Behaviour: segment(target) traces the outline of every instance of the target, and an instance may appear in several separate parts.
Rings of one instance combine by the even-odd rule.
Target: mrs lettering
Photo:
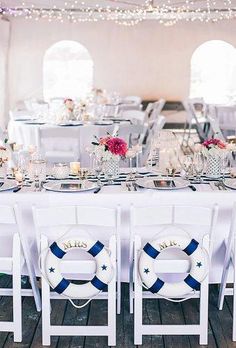
[[[73,248],[87,248],[87,244],[83,241],[75,240],[70,240],[68,241],[63,243],[63,247],[65,251],[66,250]]]

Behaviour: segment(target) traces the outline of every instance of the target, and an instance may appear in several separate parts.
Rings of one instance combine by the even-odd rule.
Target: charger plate
[[[0,192],[3,191],[13,190],[14,189],[18,187],[18,183],[14,180],[15,181],[11,180],[6,180],[4,181],[0,180]]]
[[[137,180],[136,182],[138,186],[149,189],[166,190],[176,190],[186,188],[190,185],[189,181],[185,180],[181,178],[165,178],[155,177],[157,178],[149,177],[145,177]]]
[[[57,180],[55,181],[51,181],[44,184],[43,187],[44,188],[49,191],[62,192],[68,193],[69,192],[83,192],[93,190],[97,188],[99,188],[98,187],[97,183],[92,182],[85,179],[81,185],[81,181],[77,180]]]

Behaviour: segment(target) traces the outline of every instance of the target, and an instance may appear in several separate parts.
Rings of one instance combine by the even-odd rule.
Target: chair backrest
[[[218,120],[220,129],[224,131],[231,130],[235,132],[236,130],[236,106],[215,106],[213,110],[213,117]]]
[[[38,127],[37,132],[38,130],[37,139],[37,144],[39,149],[42,153],[46,153],[48,151],[70,151],[73,153],[76,161],[79,157],[79,140],[78,131],[76,127],[72,128],[73,127],[53,127]]]
[[[136,105],[140,105],[142,101],[141,97],[137,96],[126,96],[126,97],[122,99],[122,103],[126,104],[124,103],[128,102],[126,103],[131,103]]]
[[[132,120],[133,123],[138,123],[142,124],[144,123],[145,113],[139,110],[124,110],[121,115],[123,119],[128,119]]]
[[[120,208],[109,208],[90,206],[63,206],[39,208],[34,206],[33,209],[33,215],[36,232],[37,242],[39,248],[40,239],[42,234],[46,236],[50,240],[56,240],[63,236],[66,239],[71,236],[75,236],[75,232],[78,233],[78,229],[84,237],[96,238],[105,241],[109,240],[109,236],[113,234],[119,235],[120,231]]]
[[[119,106],[117,105],[109,104],[105,104],[104,107],[104,111],[103,109],[104,115],[102,116],[107,117],[114,117],[118,114]]]
[[[154,109],[157,113],[157,115],[159,115],[163,109],[165,105],[166,102],[165,99],[162,98],[157,101],[153,103],[153,107]]]
[[[198,240],[203,240],[204,235],[209,235],[210,243],[210,258],[212,254],[215,228],[218,214],[218,208],[217,204],[212,207],[193,206],[175,205],[156,205],[154,206],[149,206],[141,207],[131,206],[131,227],[130,231],[131,237],[131,241],[134,240],[134,235],[139,235],[144,240],[151,240],[159,233],[165,230],[166,227],[176,228],[179,234],[180,229],[191,234],[191,236]]]
[[[210,124],[211,130],[211,136],[215,136],[215,137],[220,139],[224,141],[226,140],[220,128],[219,121],[218,119],[214,118],[209,114],[208,116],[208,120]]]
[[[14,233],[18,233],[18,229],[17,222],[14,210],[14,208],[10,206],[4,205],[0,205],[0,257],[11,257],[12,255],[12,241],[13,235]]]

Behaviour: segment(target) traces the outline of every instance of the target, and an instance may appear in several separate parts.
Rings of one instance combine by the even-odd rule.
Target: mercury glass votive
[[[56,163],[54,166],[53,173],[54,171],[54,177],[57,179],[64,179],[68,178],[70,171],[69,166],[65,163]]]

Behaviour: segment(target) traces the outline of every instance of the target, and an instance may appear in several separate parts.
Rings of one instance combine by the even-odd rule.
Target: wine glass
[[[94,169],[95,175],[97,179],[97,184],[98,186],[102,186],[101,178],[102,168],[102,160],[96,158],[95,161],[94,165]]]
[[[228,152],[224,151],[222,151],[223,153],[221,155],[221,165],[222,177],[222,181],[224,181],[227,168],[230,167],[230,157]]]
[[[182,159],[180,161],[182,169],[184,170],[186,179],[189,179],[189,177],[191,173],[193,161],[193,159],[191,155],[184,155]]]
[[[199,182],[201,182],[201,176],[204,170],[205,166],[205,160],[204,155],[200,152],[198,152],[194,154],[193,160],[193,164],[194,170],[196,174],[196,180]]]

